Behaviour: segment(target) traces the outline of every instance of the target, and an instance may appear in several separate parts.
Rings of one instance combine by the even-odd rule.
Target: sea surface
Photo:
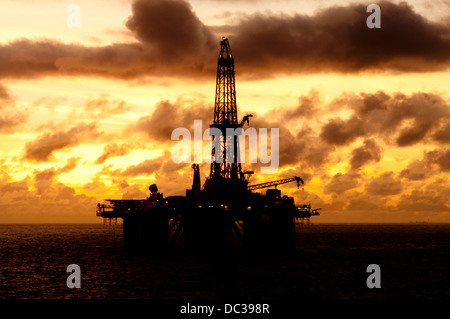
[[[156,257],[130,255],[123,250],[122,225],[98,224],[0,224],[0,299],[189,299],[198,298],[212,300],[228,299],[241,300],[251,299],[264,300],[285,298],[301,300],[305,298],[322,299],[401,299],[450,300],[450,224],[311,224],[297,225],[297,246],[296,253],[286,256],[269,256],[264,254],[248,255],[235,243],[237,248],[229,255],[221,257],[192,256],[181,250],[176,250],[168,255]],[[81,270],[81,289],[69,289],[65,283],[69,275],[66,271],[69,264],[78,264]],[[381,288],[368,288],[366,282],[368,275],[367,266],[371,264],[378,264],[381,270]]]

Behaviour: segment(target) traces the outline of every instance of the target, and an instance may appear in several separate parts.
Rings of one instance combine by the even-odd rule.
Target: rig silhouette
[[[163,252],[169,250],[183,233],[184,248],[193,252],[210,253],[227,251],[232,248],[232,236],[233,230],[246,249],[257,251],[287,252],[295,250],[295,223],[319,214],[320,208],[312,210],[310,204],[297,207],[292,197],[282,196],[276,185],[297,181],[297,188],[304,182],[299,176],[260,184],[249,185],[249,179],[254,171],[243,171],[238,156],[238,138],[236,134],[229,135],[229,131],[235,132],[249,122],[250,114],[243,117],[242,121],[238,123],[236,100],[234,60],[228,39],[224,38],[220,43],[220,51],[218,59],[215,98],[214,120],[210,128],[217,128],[222,134],[212,135],[212,161],[209,175],[201,188],[199,165],[193,163],[193,181],[192,188],[186,190],[186,196],[174,196],[164,197],[155,184],[149,186],[150,196],[142,200],[107,199],[108,204],[97,204],[97,216],[109,219],[123,218],[124,246],[126,250],[147,253]],[[263,195],[253,191],[274,186]]]

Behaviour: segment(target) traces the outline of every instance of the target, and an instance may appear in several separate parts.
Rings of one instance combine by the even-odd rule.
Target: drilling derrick
[[[235,81],[234,61],[228,39],[221,40],[221,44],[217,67],[216,87],[215,98],[214,121],[210,128],[219,130],[221,135],[211,131],[213,145],[212,154],[212,159],[210,175],[210,179],[217,182],[220,179],[243,179],[239,157],[239,152],[238,137],[235,130],[243,126],[238,123],[237,116]]]
[[[224,38],[220,44],[221,46],[218,60],[216,84],[215,106],[214,117],[214,124],[222,124],[227,121],[231,124],[238,124],[237,119],[236,94],[235,87],[235,80],[234,61],[228,39]]]

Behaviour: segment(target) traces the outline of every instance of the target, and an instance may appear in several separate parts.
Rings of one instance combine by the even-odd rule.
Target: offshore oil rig
[[[144,253],[159,253],[167,251],[172,248],[176,240],[182,238],[185,249],[191,252],[211,253],[229,251],[232,247],[233,232],[246,249],[254,251],[290,252],[295,250],[295,222],[319,214],[320,208],[312,210],[310,204],[297,207],[292,197],[282,196],[276,185],[292,182],[296,182],[298,187],[304,182],[299,176],[259,184],[249,185],[249,179],[254,172],[242,170],[238,154],[238,138],[236,134],[228,135],[230,131],[236,132],[236,128],[242,128],[252,115],[246,115],[239,123],[237,114],[235,82],[234,60],[228,39],[224,38],[220,43],[220,50],[217,67],[214,120],[210,127],[220,130],[221,134],[212,135],[212,148],[210,172],[202,188],[200,181],[199,164],[192,164],[193,172],[193,181],[192,188],[186,190],[186,195],[164,197],[155,184],[149,186],[150,194],[148,198],[140,200],[107,199],[108,204],[97,204],[97,216],[109,219],[123,218],[124,246],[126,250]],[[271,187],[276,187],[267,190],[265,195],[253,191]]]

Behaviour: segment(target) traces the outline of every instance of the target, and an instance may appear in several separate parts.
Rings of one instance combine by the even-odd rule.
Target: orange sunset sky
[[[170,151],[176,142],[171,140],[171,131],[178,127],[193,128],[194,119],[202,119],[205,129],[213,120],[216,64],[222,35],[228,37],[235,60],[238,117],[253,113],[250,125],[257,128],[280,128],[280,168],[272,175],[259,174],[260,163],[251,165],[255,172],[251,184],[298,175],[306,184],[298,190],[295,183],[278,186],[283,192],[295,198],[297,204],[311,203],[313,208],[322,207],[321,216],[312,218],[314,222],[450,222],[450,1],[377,2],[381,9],[381,29],[369,29],[366,24],[368,2],[357,1],[243,0],[222,1],[214,0],[69,0],[0,0],[0,223],[51,222],[102,222],[95,215],[95,205],[107,198],[143,198],[148,196],[148,186],[154,182],[165,196],[182,195],[192,184],[191,164],[173,162]],[[80,7],[81,28],[69,28],[67,6],[73,3]],[[209,173],[208,163],[201,163],[202,177]]]

